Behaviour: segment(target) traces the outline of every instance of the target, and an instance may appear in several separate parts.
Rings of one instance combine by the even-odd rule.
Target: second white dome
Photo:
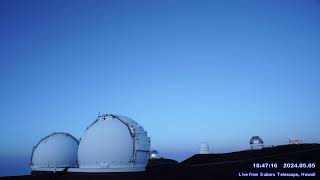
[[[148,159],[150,148],[150,140],[143,128],[133,120],[123,116],[107,114],[105,115],[98,116],[97,120],[92,123],[86,130],[82,138],[81,138],[78,150],[78,155],[79,167],[78,171],[83,172],[111,172],[134,171],[144,171]]]

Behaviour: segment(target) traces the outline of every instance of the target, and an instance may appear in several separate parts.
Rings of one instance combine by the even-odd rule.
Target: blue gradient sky
[[[0,138],[0,176],[29,173],[29,161],[32,147],[41,138],[54,131],[67,131],[79,139],[87,126],[96,118],[98,112],[122,114],[131,117],[144,126],[152,140],[152,148],[159,150],[164,157],[182,160],[198,151],[200,142],[207,141],[214,152],[225,152],[246,149],[251,136],[260,135],[268,145],[287,144],[287,137],[296,137],[309,142],[320,142],[319,128],[320,124],[320,3],[316,0],[282,0],[186,1],[79,1],[75,3],[71,1],[25,1],[5,0],[0,2]]]

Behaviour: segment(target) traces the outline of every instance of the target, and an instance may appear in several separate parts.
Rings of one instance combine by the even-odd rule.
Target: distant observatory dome
[[[77,172],[123,172],[144,171],[149,156],[150,148],[150,139],[147,135],[147,132],[136,122],[128,117],[110,114],[103,115],[99,115],[97,119],[87,128],[82,138],[81,138],[78,150],[78,154],[79,168],[73,168],[72,171]]]
[[[163,157],[160,156],[158,151],[156,150],[152,150],[151,152],[150,150],[150,155],[149,159],[160,159]]]
[[[209,154],[209,146],[206,142],[202,142],[200,146],[200,154]]]
[[[77,167],[77,154],[78,144],[79,144],[78,140],[71,135],[67,133],[60,132],[56,132],[49,135],[41,139],[33,149],[31,157],[31,167],[32,171],[61,171],[69,167]]]
[[[258,136],[254,136],[250,139],[250,143],[251,149],[262,149],[264,145],[264,143],[262,139]]]

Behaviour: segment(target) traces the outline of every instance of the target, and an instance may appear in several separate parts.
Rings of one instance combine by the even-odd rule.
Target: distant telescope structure
[[[150,154],[149,159],[161,159],[162,158],[157,150],[153,150],[149,152],[151,153]]]
[[[261,138],[258,136],[254,136],[250,139],[250,143],[251,149],[255,150],[258,149],[262,149],[264,147],[264,143],[262,139],[263,138]]]
[[[200,146],[200,154],[209,154],[209,146],[206,142],[202,142]]]
[[[78,151],[78,158],[79,168],[70,168],[68,172],[95,173],[118,172],[131,172],[144,171],[149,158],[150,148],[150,139],[147,135],[147,133],[142,126],[141,126],[135,121],[127,117],[113,114],[104,114],[99,116],[92,124],[88,126],[83,136],[80,140]]]
[[[303,144],[303,141],[299,139],[292,138],[288,138],[289,142],[289,144],[295,144],[296,145]]]
[[[61,132],[57,132],[49,135],[41,139],[33,148],[31,158],[31,168],[33,172],[38,171],[50,171],[54,172],[58,171],[62,171],[70,167],[78,167],[77,160],[77,153],[79,141],[71,135],[67,133]]]

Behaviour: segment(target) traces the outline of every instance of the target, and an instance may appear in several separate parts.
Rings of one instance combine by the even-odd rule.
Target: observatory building
[[[67,133],[61,132],[57,132],[49,135],[41,139],[33,148],[31,158],[31,168],[33,172],[37,171],[46,172],[50,172],[62,171],[70,167],[78,167],[77,160],[78,140],[71,135]]]
[[[162,158],[157,150],[153,150],[149,152],[151,153],[150,154],[149,159],[161,159]]]
[[[87,127],[83,136],[80,140],[78,151],[78,156],[79,168],[70,168],[67,172],[95,173],[116,172],[131,172],[144,171],[149,157],[150,149],[150,139],[147,135],[147,132],[136,122],[128,117],[110,114],[99,115],[99,116],[92,124]]]
[[[262,139],[258,136],[253,136],[250,140],[250,145],[252,150],[262,149],[264,147],[264,143]]]
[[[200,146],[200,154],[209,154],[209,146],[206,142],[202,142]]]
[[[294,139],[288,138],[289,142],[289,144],[295,144],[296,145],[303,144],[303,141],[299,139]]]

